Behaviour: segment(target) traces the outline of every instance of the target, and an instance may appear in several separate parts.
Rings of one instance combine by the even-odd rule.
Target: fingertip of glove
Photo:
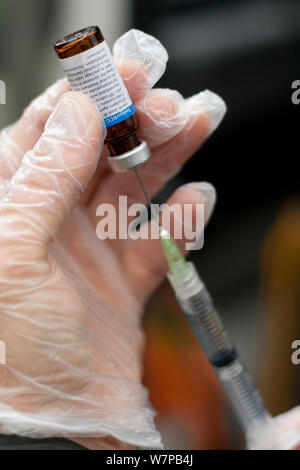
[[[169,122],[174,120],[174,125],[178,121],[184,126],[187,120],[187,117],[185,109],[185,101],[181,94],[177,90],[155,88],[157,89],[150,90],[146,95],[135,102],[135,106],[138,111],[143,112],[148,115],[149,118],[160,125],[169,127]]]
[[[217,195],[215,187],[210,183],[205,181],[203,182],[194,182],[188,183],[184,185],[179,188],[183,191],[188,191],[190,192],[195,191],[198,195],[200,201],[205,204],[206,210],[206,217],[209,218],[213,211],[217,199]]]
[[[115,61],[119,64],[121,64],[125,61],[136,61],[136,63],[143,65],[147,76],[149,87],[152,87],[159,79],[163,74],[166,68],[166,64],[168,60],[168,54],[166,50],[159,40],[137,29],[131,29],[119,38],[113,46],[113,53]]]
[[[187,102],[191,113],[204,114],[204,113],[208,114],[210,122],[209,123],[209,132],[211,133],[215,131],[220,124],[224,117],[226,113],[227,107],[224,101],[220,96],[213,92],[209,90],[205,90],[188,98]]]

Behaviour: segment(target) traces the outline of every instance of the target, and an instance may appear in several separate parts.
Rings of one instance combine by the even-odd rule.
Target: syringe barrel
[[[208,358],[214,367],[242,426],[245,431],[249,445],[253,447],[260,448],[262,441],[267,448],[275,448],[278,444],[269,415],[245,368],[239,359],[234,346],[229,337],[215,308],[211,297],[192,263],[188,263],[187,268],[175,276],[169,272],[168,276],[183,311]]]
[[[213,302],[203,283],[201,288],[198,292],[191,296],[186,298],[178,298],[179,302],[193,330],[209,359],[215,367],[222,367],[232,362],[237,356],[233,345],[223,325],[221,320],[214,307]]]
[[[189,298],[179,299],[182,308],[194,332],[208,357],[215,369],[221,382],[245,432],[249,435],[255,434],[256,430],[264,428],[269,424],[270,417],[265,408],[261,398],[254,386],[245,368],[238,358],[235,348],[228,335],[217,312],[214,308],[212,300],[204,285],[200,291]]]
[[[216,371],[222,384],[233,407],[244,429],[248,434],[253,433],[258,429],[266,426],[269,422],[271,418],[267,411],[259,394],[254,387],[253,383],[246,369],[237,357],[231,364],[224,367],[216,368]]]
[[[253,384],[245,368],[238,358],[235,348],[227,333],[210,297],[209,293],[197,273],[193,266],[189,263],[192,276],[188,278],[188,282],[179,286],[171,279],[173,287],[175,288],[178,300],[195,334],[208,358],[214,367],[245,431],[248,433],[258,427],[264,427],[270,418],[259,395],[255,389]]]

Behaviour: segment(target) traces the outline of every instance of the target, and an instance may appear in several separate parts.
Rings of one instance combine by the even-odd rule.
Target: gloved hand
[[[167,266],[158,240],[99,240],[96,236],[96,209],[100,203],[113,203],[118,211],[118,195],[128,195],[128,203],[145,202],[133,172],[120,175],[112,173],[107,162],[107,152],[103,147],[103,125],[96,106],[84,95],[70,91],[67,81],[61,79],[30,105],[16,124],[0,135],[0,339],[6,343],[7,365],[0,367],[0,433],[37,437],[65,436],[92,448],[122,447],[120,442],[142,447],[161,447],[160,437],[153,423],[153,412],[147,403],[147,393],[141,384],[141,363],[143,339],[140,323],[145,302],[166,276]],[[114,48],[115,59],[137,110],[140,123],[139,137],[149,142],[153,158],[139,170],[150,195],[154,195],[184,164],[218,125],[226,112],[224,102],[209,90],[185,100],[175,90],[151,89],[164,72],[168,55],[158,40],[134,29],[118,40]],[[209,183],[192,183],[180,187],[171,198],[170,203],[204,203],[206,221],[211,214],[215,200],[215,190]]]

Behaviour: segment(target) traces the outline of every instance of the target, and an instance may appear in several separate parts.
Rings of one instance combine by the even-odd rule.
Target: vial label
[[[135,109],[130,98],[127,90],[114,63],[111,53],[105,41],[81,53],[64,59],[59,60],[71,86],[74,91],[80,91],[88,95],[97,105],[107,128],[126,119],[135,113]]]

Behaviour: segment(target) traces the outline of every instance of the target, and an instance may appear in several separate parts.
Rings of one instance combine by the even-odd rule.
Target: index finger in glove
[[[149,91],[157,82],[161,77],[165,71],[168,58],[168,53],[161,43],[154,37],[136,29],[132,29],[119,38],[113,46],[113,56],[125,84],[133,101],[139,96],[143,95]]]
[[[146,140],[148,145],[151,147],[162,144],[180,132],[185,126],[188,120],[188,116],[185,110],[185,102],[182,96],[177,91],[168,89],[151,89],[165,72],[168,58],[167,52],[163,45],[154,37],[138,30],[132,29],[119,38],[114,45],[114,57],[119,69],[119,71],[133,101],[138,117],[139,122],[138,135],[142,140]]]

